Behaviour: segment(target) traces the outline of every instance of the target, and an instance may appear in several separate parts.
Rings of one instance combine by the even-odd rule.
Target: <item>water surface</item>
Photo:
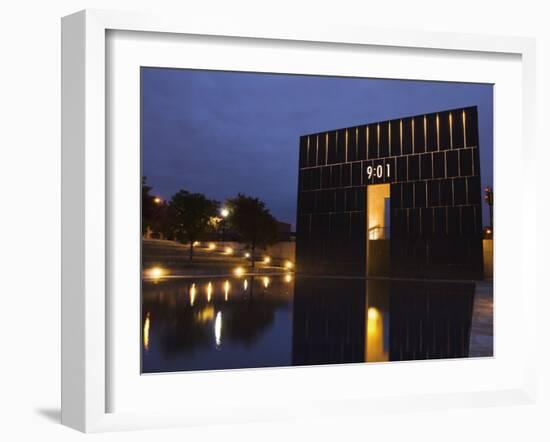
[[[391,361],[468,357],[475,287],[474,283],[450,283],[304,277],[288,275],[235,278],[212,278],[148,280],[143,282],[142,319],[142,373],[345,363]]]

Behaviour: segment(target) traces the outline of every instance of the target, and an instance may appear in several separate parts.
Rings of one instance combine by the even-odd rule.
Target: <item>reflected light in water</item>
[[[214,317],[214,308],[211,306],[206,306],[196,314],[196,320],[201,323],[206,323],[204,322],[212,321]]]
[[[196,288],[195,283],[193,283],[190,289],[189,298],[190,296],[190,305],[193,306],[195,301],[196,295]]]
[[[229,300],[228,299],[228,295],[230,287],[230,284],[228,280],[226,280],[224,284],[224,289],[225,301]]]
[[[246,291],[248,287],[248,282],[245,278],[244,283],[244,291]]]
[[[263,280],[263,284],[265,288],[268,288],[270,283],[270,281],[269,277],[264,277]]]
[[[210,302],[211,300],[213,289],[212,283],[210,281],[207,286],[207,301]]]
[[[216,346],[219,347],[221,343],[222,322],[222,314],[220,310],[216,315],[216,317],[214,325],[214,330]]]
[[[374,362],[389,361],[389,353],[384,348],[384,326],[382,313],[376,307],[369,307],[367,310],[367,321],[366,346],[365,350],[366,362]]]
[[[149,341],[150,321],[150,313],[148,312],[144,323],[143,332],[143,343],[145,351],[148,351],[149,347]]]

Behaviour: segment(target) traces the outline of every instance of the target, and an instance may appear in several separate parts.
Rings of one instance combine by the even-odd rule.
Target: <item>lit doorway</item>
[[[390,276],[390,184],[367,185],[367,215],[366,219],[367,225],[367,276]]]

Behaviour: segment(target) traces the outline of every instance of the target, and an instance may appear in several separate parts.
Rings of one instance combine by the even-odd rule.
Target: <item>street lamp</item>
[[[229,210],[225,207],[221,209],[220,213],[222,217],[222,242],[225,242],[225,235],[226,223],[226,219],[229,215]]]
[[[162,199],[161,198],[157,196],[158,197],[155,197],[153,201],[154,201],[155,204],[160,204],[162,203]]]

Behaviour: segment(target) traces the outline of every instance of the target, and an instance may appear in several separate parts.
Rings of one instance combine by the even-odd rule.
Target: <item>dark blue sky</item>
[[[167,199],[179,189],[202,193],[221,202],[241,192],[264,200],[274,216],[280,220],[295,225],[299,135],[448,109],[478,105],[479,118],[482,188],[493,183],[493,85],[459,83],[267,74],[156,68],[141,68],[142,111],[142,174],[146,176],[155,194]],[[488,225],[487,207],[484,203],[483,224]]]

